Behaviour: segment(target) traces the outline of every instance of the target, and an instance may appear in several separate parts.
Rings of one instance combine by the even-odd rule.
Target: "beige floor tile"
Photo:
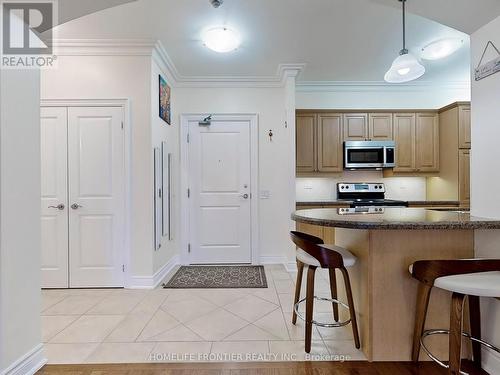
[[[102,342],[125,317],[122,315],[106,315],[94,316],[90,315],[81,317],[54,337],[50,342],[53,343],[85,343]]]
[[[47,342],[51,339],[57,334],[67,327],[72,323],[80,317],[76,315],[67,316],[61,315],[58,316],[42,316],[41,318],[42,338],[42,342]]]
[[[154,347],[155,343],[103,343],[98,346],[90,356],[86,359],[85,363],[148,363],[150,358],[149,356]]]
[[[248,291],[243,292],[239,290],[233,289],[207,289],[207,290],[196,293],[202,298],[206,299],[207,301],[220,307],[227,305],[247,296],[248,295]]]
[[[41,302],[41,311],[43,311],[56,304],[60,302],[65,298],[67,297],[67,294],[57,293],[47,293],[51,291],[42,291]]]
[[[269,289],[261,289],[251,293],[255,296],[275,304],[279,306],[280,304],[278,296],[275,290],[276,289],[267,288]]]
[[[272,271],[270,272],[272,279],[277,280],[291,280],[291,274],[287,272],[284,270],[275,270],[277,271]]]
[[[144,341],[152,339],[152,338],[177,326],[181,323],[176,320],[176,319],[166,312],[160,309],[159,309],[152,318],[147,324],[137,339],[137,341]]]
[[[228,342],[214,342],[211,350],[212,360],[222,362],[238,362],[255,361],[261,358],[267,358],[269,351],[269,346],[268,341],[238,341]]]
[[[184,323],[197,318],[217,309],[218,307],[204,299],[193,294],[189,299],[185,299],[169,303],[169,297],[160,308],[165,311],[181,322]]]
[[[321,336],[325,340],[331,340],[340,341],[353,340],[352,326],[349,323],[349,325],[341,327],[327,328],[318,326],[317,328]],[[315,320],[327,323],[334,323],[333,313],[316,313],[315,316]]]
[[[334,357],[331,359],[335,361],[344,360],[358,360],[363,361],[367,360],[367,359],[363,352],[355,348],[354,341],[337,341],[325,340],[324,342],[328,350],[331,355],[339,358],[335,359]]]
[[[141,300],[144,299],[145,295],[144,293],[138,294],[120,293],[110,295],[86,312],[86,314],[93,315],[122,315],[127,314],[136,307]]]
[[[224,309],[225,309],[246,320],[249,322],[253,322],[273,311],[279,307],[272,303],[252,295],[248,296],[225,306]]]
[[[274,280],[275,290],[276,288],[277,293],[282,293],[280,294],[287,293],[294,293],[295,287],[295,285],[292,279],[288,279],[284,280]]]
[[[113,331],[105,338],[104,342],[123,343],[134,342],[138,337],[146,326],[153,316],[153,313],[149,314],[131,314],[127,315]]]
[[[131,312],[131,314],[154,314],[165,301],[168,296],[168,291],[165,289],[161,289],[159,290],[155,290],[148,293],[144,299],[137,305],[134,308]]]
[[[80,315],[84,314],[94,306],[103,300],[104,296],[97,296],[73,295],[65,298],[60,302],[54,305],[43,311],[42,315]]]
[[[181,324],[173,328],[160,334],[150,338],[144,341],[161,342],[185,342],[206,341],[198,335],[184,325]]]
[[[274,336],[279,340],[290,340],[287,326],[285,322],[282,310],[278,309],[261,318],[252,324],[270,333]]]
[[[53,344],[49,343],[44,345],[45,354],[48,360],[48,364],[82,364],[91,353],[97,348],[99,344],[95,343],[66,344]]]
[[[330,355],[323,341],[312,341],[311,352],[310,354],[305,353],[304,341],[269,341],[270,349],[270,353],[276,355],[278,361],[288,360],[295,361],[307,361],[311,360],[311,356],[319,356],[319,358],[314,358],[314,360],[329,360]]]
[[[247,325],[248,325],[248,322],[227,311],[222,309],[219,309],[212,312],[185,324],[189,328],[205,340],[210,341],[219,341],[237,331]]]
[[[294,295],[290,293],[286,293],[288,294],[278,294],[278,296],[282,310],[285,312],[292,312],[293,310]]]
[[[151,353],[151,362],[155,363],[170,362],[209,362],[209,356],[212,344],[211,342],[163,342],[156,345]]]
[[[224,341],[263,341],[276,340],[280,340],[280,338],[275,336],[272,334],[254,325],[251,324],[229,336],[224,339]]]
[[[305,336],[305,329],[304,322],[299,318],[297,318],[297,322],[294,326],[291,321],[292,319],[292,313],[284,313],[285,323],[286,323],[291,340],[303,340]],[[313,329],[313,340],[321,341],[322,339],[316,326],[313,326],[312,331]]]

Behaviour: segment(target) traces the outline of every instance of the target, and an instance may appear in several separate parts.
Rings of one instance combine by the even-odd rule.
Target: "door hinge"
[[[125,122],[121,121],[121,129],[124,129],[124,123]]]
[[[190,198],[190,190],[188,187],[187,192],[187,197]]]
[[[188,253],[192,252],[191,251],[191,244],[188,244]]]
[[[122,272],[125,272],[125,265],[122,265]]]
[[[190,136],[188,132],[187,137],[187,143],[190,143]]]

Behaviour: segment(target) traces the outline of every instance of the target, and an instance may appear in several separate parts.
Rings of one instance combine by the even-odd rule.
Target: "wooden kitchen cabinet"
[[[343,127],[344,141],[364,141],[368,140],[368,114],[364,113],[347,113],[343,115]]]
[[[317,160],[317,172],[329,172],[331,173],[342,172],[343,168],[343,154],[342,131],[342,114],[319,114],[317,120],[317,147],[318,151]]]
[[[317,116],[314,114],[298,114],[296,118],[296,169],[298,173],[305,172],[312,172],[316,171],[317,167],[316,134],[316,126]]]
[[[394,139],[393,124],[393,113],[369,113],[368,130],[368,139],[375,141],[389,141]]]
[[[416,117],[415,134],[415,167],[418,172],[439,172],[439,117],[437,113],[417,113]]]
[[[411,172],[415,171],[415,113],[396,113],[394,116],[394,138],[396,145],[396,167],[392,170],[395,172]]]
[[[458,107],[459,117],[459,149],[471,149],[471,112],[470,105],[461,105]]]
[[[467,207],[470,203],[470,150],[466,150],[462,149],[463,150],[459,150],[459,199],[461,203]]]

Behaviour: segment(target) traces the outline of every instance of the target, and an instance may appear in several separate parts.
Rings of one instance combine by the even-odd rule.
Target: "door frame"
[[[251,197],[250,207],[251,253],[252,264],[259,265],[259,221],[258,217],[259,213],[259,123],[257,114],[212,114],[212,121],[217,122],[246,121],[250,123],[250,173],[251,187],[250,191]],[[200,121],[210,115],[209,113],[203,113],[201,114],[184,114],[180,115],[181,124],[180,139],[180,219],[181,226],[180,235],[180,254],[181,262],[184,266],[190,264],[190,255],[188,251],[190,232],[189,224],[190,220],[189,202],[187,193],[189,186],[189,178],[190,172],[189,167],[188,126],[191,121]]]
[[[124,227],[123,256],[122,261],[125,268],[123,282],[123,287],[126,288],[132,285],[131,262],[131,194],[131,124],[130,99],[41,99],[40,104],[41,107],[120,107],[123,111],[124,150],[124,216]]]

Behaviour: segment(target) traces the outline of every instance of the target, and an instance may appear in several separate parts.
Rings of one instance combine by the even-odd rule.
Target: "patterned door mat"
[[[163,284],[163,288],[172,289],[214,288],[212,289],[223,288],[267,288],[267,282],[265,272],[263,266],[182,266],[167,283]]]

